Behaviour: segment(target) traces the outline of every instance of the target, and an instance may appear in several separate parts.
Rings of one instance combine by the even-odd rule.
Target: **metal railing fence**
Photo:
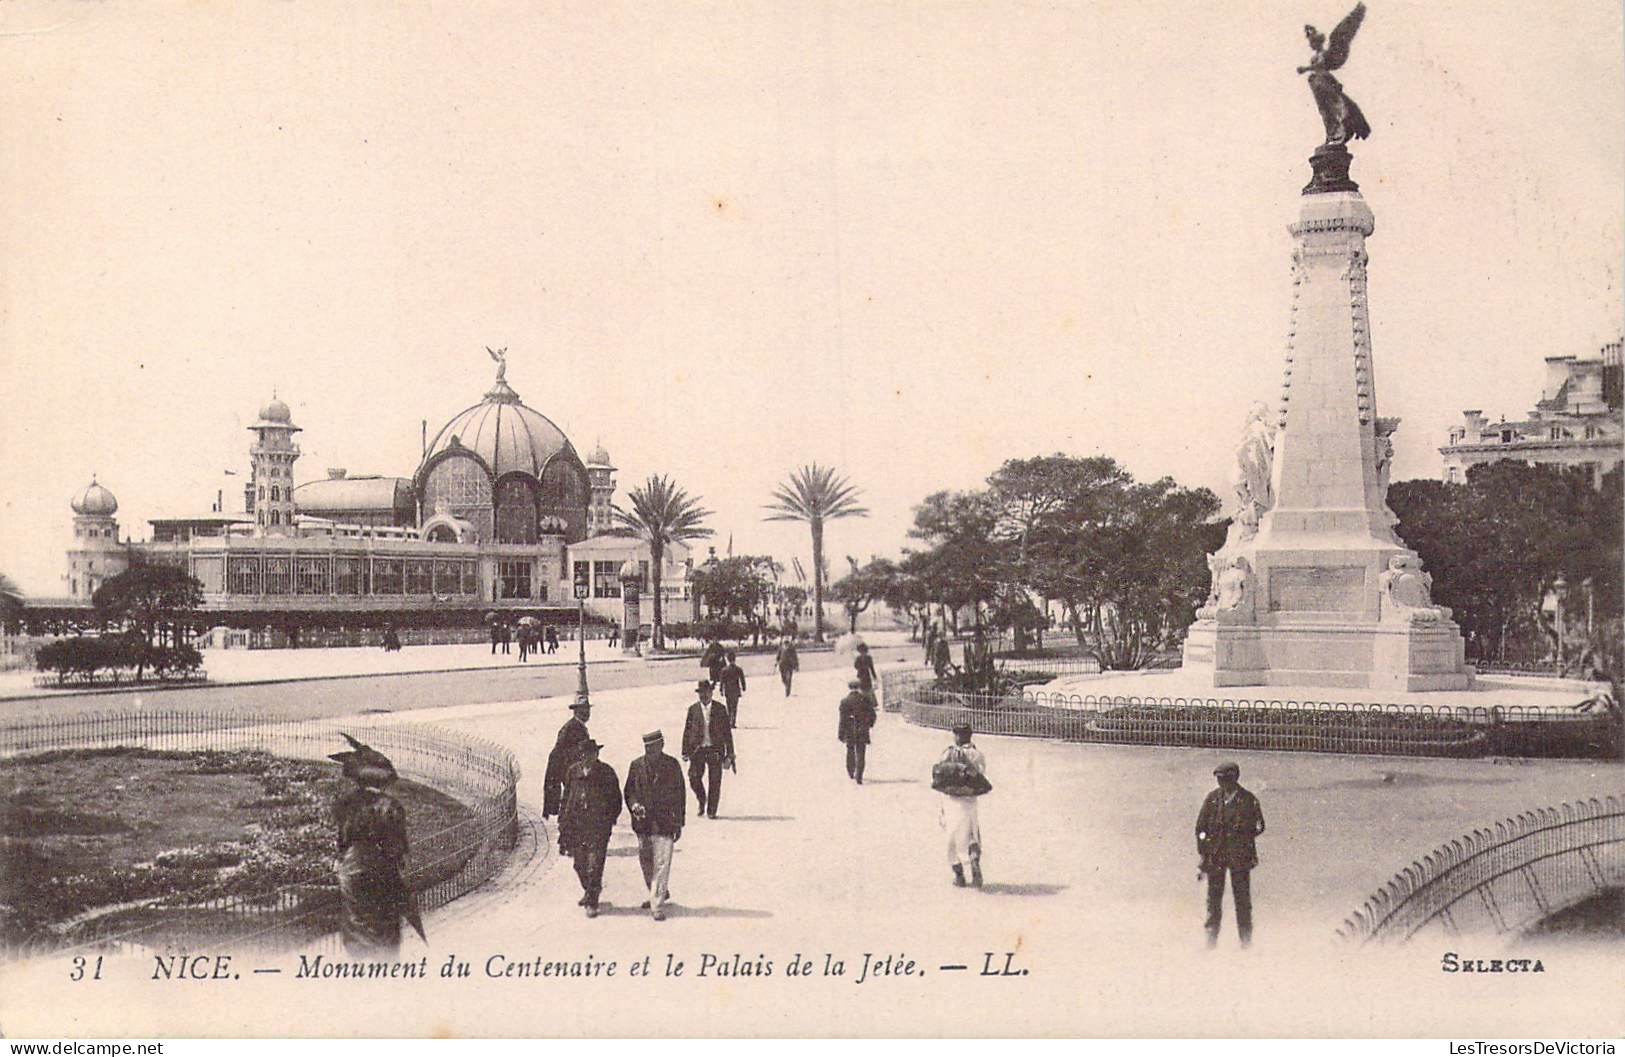
[[[1609,714],[1516,705],[1469,707],[1322,701],[1307,698],[1169,697],[1048,692],[1041,683],[1003,694],[968,693],[939,689],[932,671],[887,672],[880,677],[883,706],[919,725],[946,729],[967,721],[977,733],[1056,738],[1070,741],[1409,756],[1483,757],[1490,756],[1611,758],[1619,753],[1620,722]]]
[[[1625,885],[1625,801],[1609,795],[1526,812],[1450,841],[1402,870],[1350,915],[1336,933],[1342,940],[1357,943],[1409,940],[1423,934],[1509,934],[1524,931],[1555,913],[1591,897]]]
[[[141,709],[31,719],[0,725],[0,759],[58,750],[126,747],[187,752],[261,751],[281,758],[320,759],[347,747],[339,731],[351,732],[391,758],[401,776],[450,795],[469,809],[472,815],[439,831],[413,838],[406,866],[407,880],[424,912],[438,908],[486,882],[501,869],[518,837],[517,762],[508,750],[494,742],[427,724],[375,727],[364,722],[270,720],[243,712]],[[205,936],[216,946],[285,946],[330,937],[338,924],[338,896],[331,864],[324,864],[244,892],[239,883],[223,882],[213,889],[137,901],[128,911],[105,914],[81,927],[64,929],[52,939],[0,944],[0,959],[86,947],[166,944],[178,933]]]

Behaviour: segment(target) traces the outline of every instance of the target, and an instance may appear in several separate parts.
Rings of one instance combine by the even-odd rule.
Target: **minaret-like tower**
[[[274,395],[272,400],[259,411],[259,421],[247,428],[256,433],[256,440],[251,449],[251,479],[245,491],[245,510],[255,517],[256,532],[261,535],[294,535],[293,464],[301,452],[293,440],[293,434],[302,429],[292,423],[289,406]]]
[[[588,537],[609,532],[614,526],[612,499],[615,489],[615,469],[604,446],[600,442],[591,453],[587,462],[587,470],[591,494],[588,515]]]
[[[69,569],[64,575],[70,597],[88,601],[102,583],[128,568],[127,550],[118,540],[117,500],[109,490],[99,484],[93,476],[92,482],[69,502],[73,511],[74,541],[67,554]]]

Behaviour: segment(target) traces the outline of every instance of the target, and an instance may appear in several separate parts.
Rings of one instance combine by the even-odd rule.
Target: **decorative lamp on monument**
[[[622,648],[624,654],[634,655],[639,653],[638,635],[641,624],[640,595],[642,584],[642,570],[634,559],[629,558],[619,567],[618,574],[621,583],[623,601]]]
[[[578,602],[578,685],[575,703],[582,705],[590,703],[589,697],[585,651],[585,603],[590,591],[590,579],[584,568],[575,575],[573,586],[574,595]]]

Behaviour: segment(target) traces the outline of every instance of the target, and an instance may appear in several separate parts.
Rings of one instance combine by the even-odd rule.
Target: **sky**
[[[625,489],[659,472],[705,499],[719,550],[807,557],[805,528],[761,521],[771,489],[796,466],[817,460],[846,472],[873,514],[830,528],[831,566],[901,551],[915,504],[933,490],[975,488],[1005,459],[1055,452],[1114,455],[1134,473],[1228,492],[1233,452],[1251,402],[1275,398],[1288,324],[1290,235],[1321,125],[1303,78],[1305,20],[1329,30],[1347,10],[1342,0],[1281,3],[198,4],[19,3],[0,8],[0,569],[33,594],[61,595],[72,496],[95,476],[119,497],[121,529],[142,539],[147,516],[207,510],[221,487],[239,510],[252,420],[275,391],[303,429],[296,480],[321,478],[329,467],[410,477],[421,437],[479,399],[494,376],[484,345],[508,347],[508,382],[586,452],[602,441]],[[1545,355],[1589,355],[1623,331],[1625,35],[1618,3],[1373,2],[1340,78],[1374,127],[1352,167],[1377,223],[1367,248],[1378,410],[1397,417],[1395,478],[1439,476],[1438,447],[1465,407],[1520,417],[1539,396]]]

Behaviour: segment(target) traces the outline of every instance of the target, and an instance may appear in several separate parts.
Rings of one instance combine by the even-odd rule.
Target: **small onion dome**
[[[619,578],[624,581],[631,580],[642,581],[642,571],[637,561],[629,557],[620,567],[618,573]]]
[[[98,484],[93,476],[93,481],[70,501],[74,513],[83,516],[97,516],[108,517],[116,513],[119,506],[115,497],[108,489]]]
[[[291,411],[288,405],[273,395],[273,399],[260,410],[259,416],[262,421],[284,424],[291,424]]]
[[[609,454],[600,441],[588,456],[588,466],[612,467]]]

